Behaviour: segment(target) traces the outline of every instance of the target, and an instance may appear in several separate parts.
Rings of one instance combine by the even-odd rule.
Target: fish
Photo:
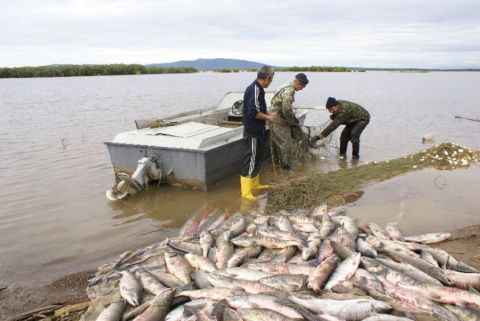
[[[334,222],[344,228],[353,238],[354,239],[356,239],[359,233],[358,223],[353,219],[348,216],[336,216],[332,218],[333,222]]]
[[[307,308],[312,311],[318,313],[331,315],[346,320],[361,320],[367,317],[372,313],[389,311],[393,308],[387,303],[370,298],[343,300],[322,299],[310,296],[304,296],[300,297],[296,295],[289,295],[288,298],[292,301]]]
[[[192,281],[190,276],[192,271],[192,268],[185,258],[177,253],[167,252],[165,255],[165,260],[168,272],[174,276],[179,280],[185,284],[187,284]]]
[[[435,259],[431,253],[423,249],[421,251],[420,258],[437,267],[439,267],[438,263]]]
[[[396,262],[392,260],[384,258],[377,257],[375,260],[386,266],[390,268],[406,275],[413,279],[423,283],[428,283],[436,285],[441,285],[442,283],[438,280],[428,274],[409,264],[402,263]]]
[[[262,250],[262,247],[258,246],[255,246],[251,247],[243,248],[231,256],[227,262],[227,267],[235,267],[240,265],[245,259],[253,257],[258,256]]]
[[[230,231],[226,231],[216,238],[217,251],[215,257],[216,267],[219,269],[227,267],[228,263],[228,261],[232,256],[234,253],[234,248],[233,244],[229,240],[230,236]]]
[[[243,321],[243,320],[239,313],[235,310],[228,307],[226,307],[222,315],[222,320],[225,321]]]
[[[191,253],[186,253],[184,257],[187,261],[193,268],[207,272],[212,272],[216,271],[216,266],[207,258],[203,256],[198,255]]]
[[[370,316],[362,320],[365,321],[414,321],[414,320],[407,318],[401,317],[385,314],[371,314]]]
[[[126,305],[126,304],[125,300],[117,300],[119,301],[112,302],[108,307],[103,310],[97,318],[96,321],[118,321],[120,320]]]
[[[414,242],[425,244],[427,244],[438,243],[447,240],[451,237],[451,233],[441,232],[439,233],[428,233],[420,235],[403,237],[402,239],[403,241]]]
[[[279,297],[267,294],[244,294],[227,298],[226,300],[229,305],[230,306],[235,309],[258,308],[262,308],[277,311],[283,315],[292,318],[297,319],[301,319],[302,315],[292,308],[285,306],[277,301]]]
[[[377,256],[377,252],[374,247],[373,247],[367,242],[362,238],[357,238],[356,245],[358,251],[364,256],[372,257],[376,257]]]
[[[187,290],[179,292],[176,296],[185,296],[191,299],[198,299],[203,298],[218,301],[237,295],[240,295],[246,292],[239,290],[234,290],[229,288],[217,287],[212,287],[207,289],[191,290]]]
[[[339,264],[328,281],[323,288],[326,290],[331,290],[331,288],[337,284],[342,281],[347,280],[354,274],[358,267],[360,262],[361,254],[359,253],[354,253]]]
[[[278,312],[269,309],[259,308],[253,308],[249,309],[239,309],[237,310],[244,321],[295,321],[295,319],[290,318]]]
[[[277,293],[280,292],[276,289],[267,285],[263,284],[259,282],[239,279],[232,278],[223,276],[215,273],[212,273],[207,276],[208,281],[215,287],[222,287],[239,290],[243,289],[245,291],[249,293]]]
[[[265,272],[271,274],[299,274],[310,275],[315,269],[315,267],[307,265],[303,265],[290,263],[281,263],[265,262],[267,263],[259,262],[254,263],[248,263],[247,266],[248,268]]]
[[[165,288],[166,288],[154,275],[149,272],[145,270],[141,271],[136,272],[138,277],[139,277],[142,287],[149,292],[155,295],[162,293]]]
[[[319,235],[321,239],[326,239],[335,229],[335,225],[330,216],[328,215],[324,216],[323,216],[321,224],[319,230]]]
[[[300,274],[278,274],[276,275],[270,276],[260,279],[259,282],[261,283],[277,289],[286,291],[295,292],[300,290],[304,288],[306,284],[307,276]]]
[[[445,271],[425,261],[420,258],[413,257],[400,252],[395,252],[387,249],[383,249],[389,256],[393,258],[409,264],[426,273],[432,277],[440,281],[445,284],[449,285],[450,281]]]
[[[313,209],[310,214],[310,217],[317,218],[321,218],[327,214],[328,208],[327,204],[325,203],[323,203]]]
[[[211,247],[213,244],[213,240],[214,242],[213,236],[207,231],[205,231],[200,234],[199,242],[202,250],[202,255],[205,257],[207,257],[208,253],[208,251]]]
[[[120,280],[120,284],[119,284],[121,296],[132,306],[138,306],[140,303],[143,290],[141,285],[132,273],[127,270],[118,272],[122,275]]]
[[[387,223],[386,227],[386,231],[388,235],[391,240],[398,240],[403,238],[403,234],[399,228],[398,227],[398,223]]]
[[[246,267],[230,267],[225,269],[217,270],[216,272],[217,274],[234,278],[236,278],[253,281],[257,281],[265,277],[271,276],[271,274],[263,272],[258,270],[250,269]]]
[[[387,240],[389,239],[389,236],[378,224],[374,223],[368,223],[367,226],[371,234],[376,237],[379,238]]]
[[[337,255],[332,255],[326,259],[319,264],[315,269],[312,274],[308,275],[308,288],[309,288],[316,292],[320,292],[322,287],[328,279],[335,269],[338,263],[339,259]]]
[[[202,249],[200,245],[198,244],[193,243],[185,241],[181,241],[169,240],[168,245],[174,249],[175,250],[180,251],[186,253],[192,253],[198,255],[202,255]]]
[[[446,267],[446,268],[460,272],[473,273],[479,273],[478,270],[470,266],[465,263],[459,261],[454,257],[447,252],[441,249],[428,247],[429,248],[425,248],[425,251],[429,252],[440,265],[442,267]]]
[[[135,321],[150,321],[163,320],[167,314],[170,308],[174,295],[175,289],[165,289],[162,293],[158,294],[151,302],[148,308],[142,313],[133,320]]]
[[[212,286],[209,282],[207,278],[208,274],[206,272],[199,270],[197,270],[192,272],[191,277],[193,280],[195,285],[198,289],[202,289],[211,288]]]

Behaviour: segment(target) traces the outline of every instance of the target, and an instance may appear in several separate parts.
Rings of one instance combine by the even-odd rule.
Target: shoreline
[[[32,316],[36,316],[27,320],[37,320],[48,316],[50,320],[78,320],[91,303],[86,293],[87,282],[88,278],[96,273],[97,268],[79,272],[67,274],[47,283],[32,287],[15,286],[11,287],[7,284],[0,284],[0,319],[14,321],[26,320]],[[390,161],[383,164],[365,165],[358,172],[362,173],[355,184],[348,186],[348,190],[340,189],[335,189],[320,195],[315,195],[319,190],[309,190],[313,195],[312,199],[326,199],[331,206],[335,203],[347,203],[354,202],[358,195],[358,190],[368,182],[373,183],[384,181],[395,176],[416,170],[417,166],[425,168],[429,166],[418,166],[418,159],[423,153],[412,156]],[[480,223],[449,231],[453,234],[449,240],[433,245],[450,253],[457,259],[480,270]],[[306,189],[302,186],[294,185],[291,193],[279,193],[284,197],[289,198],[296,192],[304,193]],[[377,172],[384,167],[384,179],[371,179],[370,171]],[[353,173],[352,169],[331,175],[346,175]],[[105,257],[105,263],[113,256]],[[480,151],[475,151],[474,155],[478,156]],[[443,163],[434,164],[443,167]],[[300,184],[292,181],[288,184]],[[285,202],[284,198],[279,203]]]
[[[51,320],[78,320],[83,313],[88,307],[90,301],[86,294],[87,280],[89,276],[93,276],[97,270],[89,270],[81,272],[69,274],[59,278],[48,284],[32,288],[25,288],[19,287],[0,290],[0,318],[3,319],[19,321],[24,319],[18,317],[31,311],[56,306],[55,310],[59,311],[57,316],[53,316]],[[457,259],[466,263],[480,270],[480,224],[476,224],[451,231],[452,235],[449,240],[436,244],[431,244],[436,248],[440,248],[449,252]],[[63,311],[64,315],[60,315]]]

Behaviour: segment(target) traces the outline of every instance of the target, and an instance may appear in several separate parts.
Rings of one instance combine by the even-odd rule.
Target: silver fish
[[[212,245],[214,240],[212,236],[209,232],[205,231],[200,234],[200,239],[199,239],[201,250],[202,248],[202,255],[205,257],[207,257],[208,253],[208,251]]]
[[[387,223],[386,227],[386,231],[391,240],[396,240],[401,239],[403,236],[403,234],[398,227],[398,223]]]
[[[150,321],[163,320],[167,314],[170,308],[174,295],[175,289],[165,289],[163,293],[158,294],[151,302],[150,305],[144,312],[134,319],[134,321]]]
[[[113,302],[106,308],[103,310],[97,318],[96,321],[118,321],[120,320],[126,304],[124,300],[118,300],[120,301]]]
[[[428,233],[420,235],[414,236],[403,237],[402,240],[411,242],[415,242],[424,244],[428,244],[437,243],[447,240],[451,237],[451,233],[439,232],[441,233]]]
[[[138,276],[144,289],[153,294],[156,295],[162,292],[165,288],[165,287],[154,275],[147,271],[143,270],[143,271],[136,272]]]
[[[305,287],[307,276],[300,274],[279,274],[277,275],[271,276],[260,279],[259,282],[261,283],[280,290],[290,291],[290,292],[294,291],[298,291]]]
[[[342,281],[347,280],[354,274],[357,269],[360,262],[361,254],[359,253],[355,253],[340,263],[328,281],[325,285],[324,290],[331,290],[333,286]]]
[[[263,249],[259,246],[255,246],[253,247],[243,248],[231,256],[227,262],[227,267],[235,267],[240,265],[245,259],[253,257],[258,256],[262,250]]]
[[[316,218],[320,218],[326,215],[328,210],[328,207],[326,203],[323,203],[321,204],[315,208],[314,208],[310,214],[311,217]]]
[[[207,258],[203,256],[196,255],[191,253],[187,253],[184,257],[188,262],[190,265],[196,269],[201,270],[207,272],[212,272],[216,270],[216,268],[214,264]]]
[[[141,285],[132,273],[126,270],[118,272],[122,275],[119,286],[121,295],[131,306],[138,306],[140,303],[143,289]]]
[[[173,275],[179,280],[187,284],[191,282],[191,278],[190,275],[192,271],[192,268],[185,258],[178,254],[170,252],[166,252],[165,255],[165,260],[168,272]]]

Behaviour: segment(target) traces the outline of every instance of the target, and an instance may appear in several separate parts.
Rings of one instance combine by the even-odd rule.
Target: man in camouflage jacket
[[[340,141],[340,158],[345,159],[347,150],[348,142],[352,141],[352,159],[357,160],[359,159],[360,142],[360,135],[368,124],[370,120],[370,115],[368,111],[358,104],[344,100],[337,100],[330,96],[327,100],[326,107],[332,115],[330,117],[332,121],[320,134],[320,136],[314,139],[321,139],[327,136],[341,125],[346,125],[341,134]]]
[[[309,82],[305,74],[301,73],[296,75],[294,80],[281,86],[277,91],[272,99],[270,111],[277,113],[277,121],[270,127],[274,149],[280,161],[282,168],[289,171],[291,167],[291,159],[295,149],[300,148],[304,145],[308,149],[308,140],[301,130],[292,105],[294,101],[295,92],[303,89]]]

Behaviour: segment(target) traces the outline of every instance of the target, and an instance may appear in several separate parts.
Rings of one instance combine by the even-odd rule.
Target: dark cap
[[[332,97],[328,97],[326,104],[326,108],[328,109],[335,106],[339,104],[339,103],[336,99]]]
[[[304,73],[300,73],[295,76],[295,79],[304,85],[307,85],[309,82],[309,80],[308,80],[306,75]]]

